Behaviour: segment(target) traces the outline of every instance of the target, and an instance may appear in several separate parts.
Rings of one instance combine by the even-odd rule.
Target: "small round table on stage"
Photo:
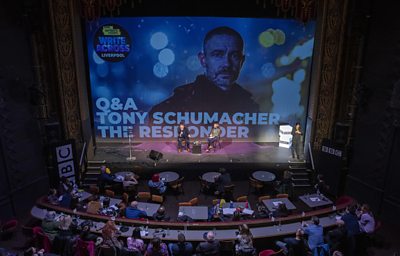
[[[271,182],[275,180],[276,179],[276,175],[273,173],[266,171],[254,171],[252,175],[254,179],[255,179],[262,182]]]
[[[175,172],[165,171],[167,172],[163,172],[159,173],[160,179],[165,182],[168,183],[175,181],[179,179],[179,174]]]
[[[205,182],[206,181],[210,183],[214,183],[215,181],[215,176],[218,176],[222,174],[218,172],[206,172],[208,173],[204,173],[202,176],[202,178]]]

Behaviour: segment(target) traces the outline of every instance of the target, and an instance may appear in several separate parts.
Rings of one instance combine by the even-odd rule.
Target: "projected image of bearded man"
[[[251,93],[246,90],[236,83],[245,60],[244,51],[244,43],[240,34],[231,28],[227,27],[217,27],[206,34],[203,43],[203,51],[198,54],[199,60],[206,73],[197,76],[194,82],[184,85],[175,88],[173,95],[164,101],[153,107],[150,112],[150,116],[155,112],[207,112],[211,113],[218,112],[220,113],[225,112],[232,114],[238,112],[247,112],[251,113],[258,112],[259,108],[258,104],[253,99]]]

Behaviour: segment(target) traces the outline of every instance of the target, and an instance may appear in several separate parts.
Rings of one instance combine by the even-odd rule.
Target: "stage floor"
[[[170,142],[145,142],[132,146],[132,156],[136,159],[132,161],[127,160],[130,154],[129,149],[129,145],[125,144],[97,144],[94,160],[104,160],[110,163],[125,163],[130,166],[134,165],[153,166],[164,166],[194,164],[213,164],[222,163],[231,164],[259,165],[273,167],[278,167],[282,165],[288,165],[291,159],[292,161],[290,149],[278,147],[278,143],[263,144],[248,142],[221,143],[222,149],[218,148],[215,152],[213,150],[208,153],[205,152],[207,145],[202,143],[202,154],[197,154],[185,151],[178,153],[176,143]],[[151,150],[157,151],[163,154],[162,160],[156,161],[152,160],[149,156]]]

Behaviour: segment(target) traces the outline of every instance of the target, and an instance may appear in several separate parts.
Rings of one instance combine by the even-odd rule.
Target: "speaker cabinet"
[[[347,124],[338,122],[337,124],[336,122],[334,133],[334,138],[333,140],[335,144],[340,145],[344,145],[346,144],[348,139],[350,126]]]
[[[149,158],[155,161],[158,161],[162,159],[163,155],[162,153],[154,150],[151,150],[149,154]]]

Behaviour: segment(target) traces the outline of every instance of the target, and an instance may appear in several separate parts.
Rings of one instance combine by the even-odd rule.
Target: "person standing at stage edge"
[[[259,105],[252,99],[252,94],[238,84],[236,82],[244,62],[245,56],[243,52],[244,44],[242,37],[238,32],[229,27],[218,27],[209,31],[206,35],[203,42],[203,51],[198,54],[199,61],[205,69],[205,74],[198,75],[194,82],[175,88],[173,95],[152,108],[149,113],[151,121],[153,113],[158,112],[205,112],[212,113],[216,112],[220,113],[225,112],[232,114],[237,112],[246,113],[257,113],[259,110]]]
[[[291,147],[292,157],[293,159],[297,158],[298,160],[302,160],[303,158],[303,133],[301,129],[300,123],[297,122],[293,128],[291,133],[293,137],[292,138],[292,143]]]

